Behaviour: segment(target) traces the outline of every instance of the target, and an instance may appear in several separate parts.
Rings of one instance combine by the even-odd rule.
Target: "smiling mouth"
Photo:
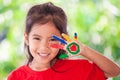
[[[43,57],[47,57],[51,54],[49,53],[37,53],[39,56]]]

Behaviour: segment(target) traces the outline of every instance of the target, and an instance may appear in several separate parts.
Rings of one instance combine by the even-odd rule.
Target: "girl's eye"
[[[41,40],[38,38],[33,38],[33,39],[37,40]]]
[[[60,42],[59,41],[55,39],[50,39],[50,43],[56,44]]]
[[[56,39],[52,39],[49,41],[58,41]]]

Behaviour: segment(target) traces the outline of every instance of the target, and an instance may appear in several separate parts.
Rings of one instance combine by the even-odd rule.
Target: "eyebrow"
[[[40,35],[34,34],[31,36],[35,36],[42,37]]]
[[[33,34],[32,36],[43,37],[37,34]],[[52,36],[51,36],[47,38],[52,38]]]

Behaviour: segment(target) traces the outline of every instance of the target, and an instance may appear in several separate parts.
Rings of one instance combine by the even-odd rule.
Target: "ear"
[[[24,41],[26,45],[30,45],[29,44],[28,36],[26,32],[24,32]]]

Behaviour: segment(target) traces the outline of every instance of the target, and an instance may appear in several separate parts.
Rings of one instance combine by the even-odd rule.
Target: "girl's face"
[[[53,39],[52,36],[53,35],[57,35],[55,36],[61,37],[59,30],[57,29],[56,28],[54,24],[50,22],[49,22],[45,24],[40,25],[42,24],[35,24],[33,25],[31,30],[28,36],[25,32],[25,42],[29,47],[30,52],[33,57],[33,60],[38,63],[49,64],[52,59],[55,58],[55,57],[57,54],[59,50],[60,49],[53,48],[49,46],[52,44],[59,44],[59,42]]]

